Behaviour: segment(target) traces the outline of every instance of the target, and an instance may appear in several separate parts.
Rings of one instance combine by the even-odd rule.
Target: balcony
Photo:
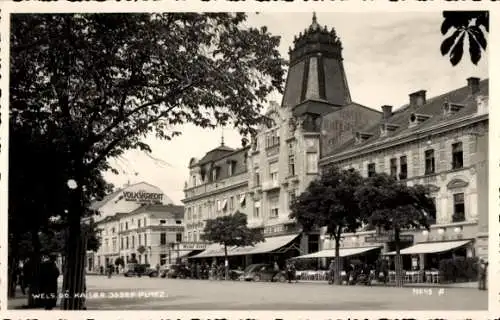
[[[264,191],[268,191],[276,189],[279,189],[280,187],[279,181],[275,180],[271,180],[263,182],[262,186],[262,190]]]
[[[198,196],[203,195],[207,193],[218,191],[235,185],[244,184],[248,184],[248,173],[246,172],[241,174],[232,176],[222,180],[213,182],[209,182],[201,185],[184,189],[185,197],[187,199]]]

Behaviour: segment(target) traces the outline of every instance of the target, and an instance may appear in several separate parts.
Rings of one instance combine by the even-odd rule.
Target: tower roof
[[[324,107],[322,113],[327,112],[330,107],[340,107],[348,104],[352,102],[343,64],[342,53],[342,45],[333,28],[330,31],[326,26],[322,27],[318,22],[317,15],[313,13],[311,24],[293,40],[293,48],[290,48],[290,63],[282,106],[292,109],[307,102],[320,102]],[[309,108],[301,108],[307,112]]]

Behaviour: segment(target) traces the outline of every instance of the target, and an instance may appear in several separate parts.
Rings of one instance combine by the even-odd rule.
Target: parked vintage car
[[[244,272],[242,279],[246,281],[257,281],[255,282],[261,281],[282,282],[286,282],[286,274],[282,271],[275,271],[273,264],[252,264],[247,267]]]
[[[171,265],[167,273],[167,277],[170,278],[177,278],[182,279],[189,278],[191,274],[189,268],[184,265],[180,264],[175,264],[177,265]]]
[[[154,277],[158,277],[159,273],[156,269],[152,268],[151,268],[149,264],[143,264],[131,263],[126,266],[126,269],[124,273],[123,273],[125,277],[132,277],[136,276],[138,277],[145,276]]]

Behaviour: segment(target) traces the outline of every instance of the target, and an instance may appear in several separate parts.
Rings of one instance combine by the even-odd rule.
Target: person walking
[[[334,279],[335,265],[334,260],[332,259],[329,265],[328,282],[329,284],[333,284],[334,283]]]
[[[480,260],[479,269],[479,290],[486,290],[487,269],[488,264],[482,259]]]
[[[51,255],[48,259],[41,264],[40,269],[40,291],[43,295],[43,299],[44,305],[45,310],[52,310],[57,305],[58,295],[58,278],[60,274],[59,270],[55,262],[56,258]]]

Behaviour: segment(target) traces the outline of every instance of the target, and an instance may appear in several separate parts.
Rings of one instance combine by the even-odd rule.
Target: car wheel
[[[286,282],[286,277],[283,275],[279,275],[278,280],[280,282]]]
[[[156,272],[152,272],[150,275],[150,277],[158,277],[158,273]]]
[[[253,281],[258,282],[261,280],[261,279],[260,275],[254,275],[253,280]]]

